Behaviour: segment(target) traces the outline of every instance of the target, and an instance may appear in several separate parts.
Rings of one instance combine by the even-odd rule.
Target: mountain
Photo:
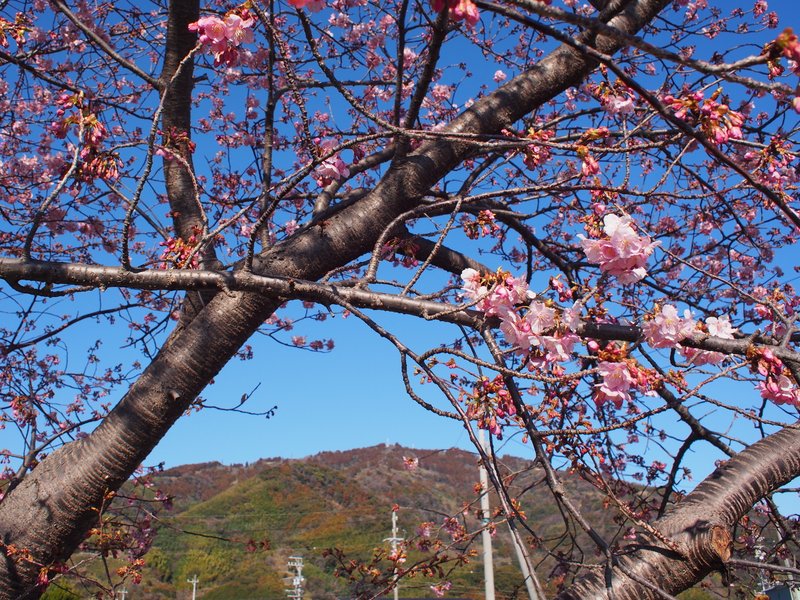
[[[190,598],[192,586],[187,580],[198,576],[197,597],[206,600],[280,599],[290,584],[287,561],[291,555],[304,557],[305,600],[328,600],[372,595],[371,572],[353,570],[353,580],[335,576],[337,567],[350,566],[349,560],[371,562],[377,548],[388,549],[392,523],[392,508],[396,506],[400,537],[413,537],[421,523],[430,522],[448,544],[453,541],[440,527],[450,517],[470,531],[478,530],[477,455],[461,450],[414,450],[396,445],[380,445],[342,452],[325,452],[303,459],[263,459],[251,464],[226,466],[216,462],[175,467],[155,476],[155,486],[175,499],[172,511],[162,512],[154,522],[157,533],[139,585],[128,585],[128,600],[174,598]],[[550,494],[537,493],[544,485],[542,471],[519,457],[503,457],[497,460],[503,477],[509,479],[512,498],[516,495],[531,527],[541,539],[555,539],[566,534],[562,517]],[[430,587],[446,578],[453,583],[447,597],[483,598],[483,574],[479,538],[473,542],[456,541],[455,549],[476,551],[467,563],[454,567],[449,565],[401,582],[401,597],[435,597]],[[507,528],[500,522],[493,540],[497,599],[523,598],[524,592]],[[564,474],[565,488],[599,532],[619,536],[620,526],[610,521],[599,491],[578,477]],[[553,559],[537,554],[537,572],[546,576],[556,564]],[[107,564],[92,566],[98,575],[125,563],[108,558]],[[418,459],[418,468],[406,470],[404,456]],[[422,558],[422,553],[410,552],[405,567]],[[375,563],[376,568],[389,569],[387,560]],[[498,499],[492,495],[492,507],[499,507]],[[592,547],[586,539],[581,547]]]

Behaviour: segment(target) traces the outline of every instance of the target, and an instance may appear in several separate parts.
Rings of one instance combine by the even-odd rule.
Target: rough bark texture
[[[94,520],[107,492],[118,489],[194,399],[276,307],[279,302],[252,292],[219,293],[184,326],[176,330],[147,369],[96,431],[84,439],[68,444],[41,462],[0,504],[0,522],[5,560],[0,563],[0,599],[37,597],[36,579],[41,566],[66,558],[72,553]],[[371,250],[377,238],[395,217],[417,205],[431,186],[472,152],[473,146],[466,141],[428,140],[415,153],[395,162],[375,189],[357,202],[311,225],[256,258],[254,272],[267,275],[315,279]],[[569,47],[562,47],[499,90],[477,102],[448,127],[449,133],[496,134],[553,97],[584,79],[595,65]],[[741,455],[749,457],[763,452],[754,463],[736,459],[717,477],[732,487],[724,494],[699,493],[718,507],[708,524],[726,527],[757,498],[751,483],[766,491],[790,473],[800,472],[800,465],[787,462],[780,475],[754,472],[754,464],[760,471],[775,448],[767,442]],[[675,590],[715,563],[702,534],[694,542],[692,534],[704,531],[697,521],[676,519],[665,521],[685,535],[689,561],[660,559],[655,553],[642,554],[640,567],[625,559],[626,568],[649,574],[650,581],[674,581],[665,588]],[[671,0],[642,0],[629,2],[626,10],[612,20],[612,25],[627,32],[636,32],[669,4]],[[585,39],[607,54],[617,50],[619,43],[603,36],[595,40]],[[181,175],[168,173],[169,185],[179,186],[170,193],[171,201],[185,193]],[[582,590],[567,598],[585,597],[597,585],[589,581]],[[169,6],[174,11],[186,10],[188,3],[175,0]],[[10,548],[30,552],[31,561],[13,553]],[[173,107],[188,118],[189,104]],[[634,597],[621,589],[616,598]],[[624,586],[622,576],[613,579]],[[195,12],[181,17],[190,20]],[[784,435],[797,436],[796,430]]]
[[[637,600],[663,598],[656,590],[674,595],[696,584],[712,571],[722,568],[729,556],[733,525],[769,492],[797,477],[800,472],[800,427],[784,429],[754,444],[722,465],[680,503],[653,525],[667,538],[673,541],[679,553],[655,539],[641,540],[639,546],[649,546],[617,558],[617,565],[609,572],[595,571],[558,596],[558,600],[588,600],[592,599]]]
[[[159,80],[162,86],[163,108],[162,119],[163,141],[180,160],[165,159],[163,166],[166,186],[176,234],[187,241],[195,228],[202,228],[202,219],[199,213],[197,200],[192,178],[193,165],[192,154],[187,143],[191,134],[191,108],[193,85],[193,58],[187,58],[197,41],[197,34],[188,29],[188,25],[199,18],[199,0],[170,0],[167,27],[167,41],[163,67]]]

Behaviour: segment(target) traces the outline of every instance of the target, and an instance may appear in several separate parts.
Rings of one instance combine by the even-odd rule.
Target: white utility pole
[[[522,541],[517,532],[512,528],[510,523],[508,523],[512,541],[516,551],[517,557],[530,600],[540,600],[539,596],[534,585],[534,580],[528,567],[529,559],[522,545]]]
[[[294,570],[294,575],[292,578],[292,588],[286,589],[285,591],[288,598],[295,600],[302,600],[304,592],[303,588],[305,580],[302,575],[303,563],[303,558],[299,556],[290,556],[287,565],[290,572]]]
[[[122,589],[117,592],[121,598],[121,600],[125,600],[128,591],[124,586]]]
[[[398,536],[397,519],[397,513],[393,510],[391,514],[392,518],[392,536],[383,540],[390,542],[393,556],[397,551],[398,542],[400,542],[404,539]],[[397,582],[396,569],[395,571],[393,594],[394,600],[398,600],[399,596],[399,587]]]
[[[485,596],[486,600],[495,600],[495,594],[493,560],[491,535],[488,529],[490,521],[489,486],[488,473],[481,459],[479,466],[480,482],[482,492],[480,502],[483,524],[482,539],[485,585]],[[486,437],[486,431],[479,428],[479,440],[485,454],[489,456],[490,449]]]
[[[199,582],[199,580],[196,574],[194,574],[192,578],[193,579],[188,579],[187,582],[192,584],[192,600],[196,600],[196,594],[197,586]]]

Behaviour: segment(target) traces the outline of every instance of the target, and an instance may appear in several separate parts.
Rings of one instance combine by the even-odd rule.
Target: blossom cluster
[[[490,316],[504,316],[515,311],[516,306],[532,295],[527,284],[523,279],[514,277],[507,273],[500,270],[496,273],[483,275],[474,269],[468,268],[462,272],[461,277],[464,283],[463,289],[469,301],[475,304],[475,308]]]
[[[416,457],[412,457],[402,456],[403,464],[404,469],[410,471],[414,471],[418,469],[419,465],[419,459]]]
[[[224,64],[228,66],[233,66],[239,63],[239,46],[244,43],[252,43],[254,38],[252,28],[255,23],[254,18],[244,9],[238,12],[229,13],[222,19],[216,16],[209,16],[203,17],[188,26],[191,31],[197,31],[199,36],[198,43],[208,48],[215,57],[214,65]]]
[[[551,158],[551,152],[549,146],[533,143],[525,147],[523,161],[526,166],[531,169],[546,163]],[[528,138],[535,141],[546,142],[555,135],[552,131],[542,130],[536,130],[532,128],[528,130]]]
[[[317,168],[314,176],[317,183],[320,187],[324,187],[335,181],[348,177],[350,173],[348,168],[338,153],[336,153],[324,159]],[[321,155],[329,154],[336,148],[338,144],[336,140],[331,138],[321,141],[318,137],[315,142]]]
[[[766,378],[761,382],[757,385],[763,399],[767,399],[777,404],[790,404],[800,408],[800,391],[780,359],[779,360],[770,349],[759,349],[752,353],[751,359],[755,365],[755,371]]]
[[[612,84],[603,82],[597,85],[589,87],[606,112],[612,115],[628,115],[633,114],[635,107],[635,97],[633,91],[627,86],[619,82]]]
[[[455,21],[459,21],[464,20],[471,28],[479,21],[480,17],[477,6],[470,0],[432,0],[432,7],[434,11],[441,12],[447,8],[449,9],[449,16]]]
[[[437,584],[429,586],[431,590],[435,595],[437,597],[444,597],[451,588],[453,584],[449,581],[444,581]]]
[[[742,139],[743,135],[741,128],[745,120],[744,115],[740,112],[732,110],[727,104],[716,102],[721,90],[717,90],[709,99],[704,100],[704,95],[701,91],[687,93],[678,96],[670,95],[664,96],[663,101],[673,111],[676,118],[687,122],[698,123],[701,129],[708,139],[718,146],[731,140]]]
[[[677,349],[688,362],[696,366],[708,364],[719,364],[725,359],[725,355],[718,352],[702,350],[680,345],[681,341],[691,337],[696,333],[701,332],[722,339],[733,339],[737,330],[733,328],[728,317],[724,315],[720,317],[708,317],[703,324],[698,323],[691,315],[689,310],[684,311],[684,317],[679,316],[678,310],[674,305],[666,304],[656,311],[655,315],[644,324],[643,331],[647,344],[654,348],[670,348]]]
[[[79,152],[80,159],[75,176],[76,180],[90,183],[95,179],[112,180],[119,176],[120,159],[116,154],[102,150],[103,143],[108,135],[108,130],[86,101],[82,93],[72,94],[64,92],[55,100],[58,107],[56,114],[56,120],[50,123],[49,130],[57,138],[64,139],[75,125],[82,131],[84,145]]]
[[[627,362],[621,362],[599,361],[597,370],[602,379],[595,387],[594,400],[598,407],[608,402],[612,402],[618,410],[621,408],[624,401],[630,401],[630,390],[635,385],[636,380],[632,375]]]
[[[468,418],[478,421],[478,428],[488,430],[490,434],[495,435],[498,439],[502,439],[502,421],[512,417],[517,413],[511,397],[503,382],[502,376],[498,375],[492,381],[485,377],[481,377],[476,384],[467,411]]]
[[[645,368],[635,360],[628,357],[628,350],[626,346],[609,343],[605,348],[601,348],[597,341],[592,340],[587,344],[589,351],[597,355],[597,373],[600,377],[600,381],[594,386],[594,401],[598,408],[609,402],[613,404],[617,409],[621,409],[624,402],[630,402],[632,398],[631,393],[633,391],[649,396],[655,395],[655,391],[660,384],[660,377],[656,371]]]
[[[624,284],[637,282],[645,277],[647,273],[645,267],[647,260],[659,242],[654,242],[646,235],[640,236],[634,231],[631,217],[626,215],[621,217],[614,214],[607,214],[603,220],[603,236],[596,239],[588,239],[579,234],[582,248],[590,262],[599,265],[602,272],[616,277],[619,282]]]
[[[23,12],[18,12],[13,23],[4,18],[0,17],[0,47],[9,48],[9,35],[20,46],[25,42],[25,33],[29,31],[28,18]]]
[[[779,189],[783,189],[790,185],[797,183],[800,178],[798,171],[797,155],[793,150],[792,145],[785,139],[779,136],[773,136],[770,141],[764,148],[756,149],[749,149],[742,155],[743,161],[755,178],[768,185]]]
[[[662,307],[653,318],[644,324],[643,331],[647,343],[654,348],[677,348],[683,339],[691,337],[694,331],[696,323],[691,317],[690,310],[686,310],[683,317],[679,316],[678,310],[675,306],[668,304]]]
[[[198,243],[198,235],[202,232],[198,231],[190,236],[188,240],[184,241],[182,237],[169,237],[164,241],[159,244],[164,247],[161,257],[162,262],[160,266],[162,269],[175,268],[179,269],[186,268],[195,269],[199,268],[199,253],[194,251]]]
[[[288,3],[292,6],[298,9],[307,9],[313,12],[317,12],[321,10],[326,6],[324,0],[288,0]]]
[[[483,236],[492,236],[498,233],[500,229],[496,222],[495,214],[490,210],[481,210],[476,219],[471,219],[465,215],[461,221],[462,228],[469,239],[477,239]]]
[[[500,317],[500,328],[507,342],[523,354],[527,354],[531,364],[553,369],[556,364],[570,360],[575,344],[580,340],[574,332],[579,323],[578,309],[574,307],[564,310],[556,309],[551,302],[538,300],[525,281],[500,270],[493,274],[482,275],[473,269],[465,269],[461,276],[464,283],[463,290],[467,299],[479,310],[490,316]],[[559,280],[555,280],[554,289],[561,286]],[[558,293],[563,296],[563,290]]]
[[[486,315],[498,317],[505,340],[528,358],[529,367],[549,368],[553,373],[564,373],[561,364],[572,359],[574,346],[579,342],[580,307],[558,308],[552,302],[539,299],[529,290],[526,282],[500,270],[495,273],[482,275],[472,268],[462,271],[463,290],[467,299]],[[696,321],[687,309],[681,315],[673,304],[659,306],[642,327],[646,343],[652,347],[676,349],[691,365],[719,364],[726,358],[723,353],[689,347],[680,343],[701,334],[721,339],[733,339],[736,331],[727,315],[706,318],[704,322]],[[587,344],[590,352],[598,357],[597,372],[601,379],[594,387],[594,399],[598,407],[610,402],[618,409],[631,399],[632,390],[651,396],[659,384],[658,375],[627,356],[626,349],[610,344],[603,350],[595,340]],[[478,421],[478,426],[501,438],[503,422],[515,416],[516,410],[500,376],[492,380],[483,377],[477,382],[469,403],[468,416]],[[800,404],[800,393],[781,363],[767,350],[758,356],[757,369],[767,379],[759,385],[762,396],[778,403]],[[550,284],[563,300],[568,298],[557,279]]]
[[[800,76],[800,41],[791,28],[787,28],[776,39],[775,44],[783,56],[789,60],[793,73]]]

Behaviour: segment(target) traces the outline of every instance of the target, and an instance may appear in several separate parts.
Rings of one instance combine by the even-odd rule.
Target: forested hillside
[[[344,560],[371,561],[376,549],[389,550],[386,540],[391,534],[391,511],[396,506],[401,537],[414,538],[421,523],[434,523],[434,535],[452,545],[451,558],[474,549],[475,553],[466,564],[445,563],[440,571],[403,580],[400,597],[435,597],[429,586],[440,583],[442,572],[452,584],[448,597],[484,598],[480,538],[453,541],[443,524],[452,516],[472,533],[479,529],[477,487],[479,479],[476,455],[460,450],[415,450],[398,446],[380,446],[341,452],[326,452],[300,460],[272,458],[250,464],[225,466],[219,463],[185,465],[167,470],[155,477],[156,488],[174,497],[173,510],[160,514],[153,524],[157,532],[139,585],[127,585],[129,600],[191,597],[191,586],[186,580],[198,575],[198,597],[208,600],[241,600],[260,598],[283,599],[288,582],[287,557],[297,555],[304,557],[307,599],[367,597],[376,591],[369,576],[355,572],[352,580],[335,574],[341,564],[331,550],[342,551]],[[557,506],[536,492],[543,484],[540,471],[527,462],[510,456],[497,459],[533,530],[542,538],[570,540],[577,532],[565,529]],[[495,513],[496,531],[493,541],[498,599],[523,598],[525,593],[508,533],[501,515]],[[626,528],[608,519],[600,492],[575,474],[565,477],[568,492],[601,532],[620,539]],[[561,582],[559,560],[580,560],[593,557],[590,550],[588,556],[538,554],[540,576],[553,590]],[[407,565],[425,557],[424,553],[411,551]],[[100,577],[106,566],[99,561],[94,567]],[[108,567],[112,572],[117,563],[109,557]],[[81,595],[80,584],[72,582],[71,587]],[[579,546],[592,548],[586,539]]]

